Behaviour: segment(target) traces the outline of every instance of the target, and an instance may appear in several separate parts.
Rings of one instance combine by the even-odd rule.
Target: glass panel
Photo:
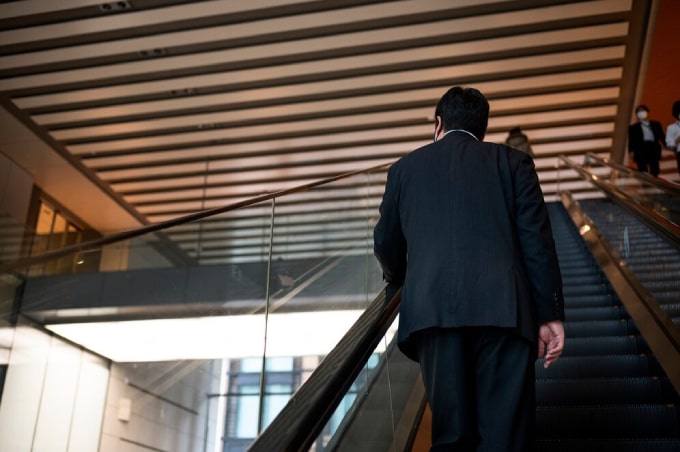
[[[618,254],[619,259],[633,272],[638,280],[649,292],[651,296],[669,315],[675,324],[680,328],[680,280],[677,275],[680,270],[680,250],[671,242],[659,234],[636,215],[610,200],[581,201],[581,207],[600,231],[603,237]]]
[[[611,167],[602,159],[592,156],[587,159],[586,169],[597,176],[598,180],[627,195],[640,204],[646,206],[676,225],[680,225],[680,189],[660,179],[654,179],[636,171],[619,165]]]
[[[222,451],[228,427],[247,440],[240,446],[243,451],[258,429],[262,356],[264,348],[264,305],[266,296],[271,203],[266,203],[93,250],[64,256],[33,267],[0,276],[0,427],[0,450],[21,450],[25,444],[57,444],[75,444],[83,450],[128,450],[131,444],[124,438],[151,450]],[[272,370],[290,376],[284,381],[274,381],[269,390],[273,395],[265,401],[267,420],[273,417],[293,392],[292,359],[271,361]],[[50,235],[63,246],[80,232],[56,213],[59,234]],[[230,363],[242,361],[249,364],[235,396],[230,391]],[[36,403],[16,404],[29,396],[37,397]],[[239,410],[241,417],[229,418],[229,410]],[[65,423],[79,429],[62,429]]]
[[[375,195],[383,190],[386,172],[357,176],[267,202],[94,249],[71,254],[0,276],[0,411],[13,415],[0,418],[0,428],[9,429],[0,450],[12,450],[23,441],[64,441],[82,446],[100,440],[99,450],[108,451],[129,449],[126,438],[153,450],[220,451],[245,451],[256,435],[271,422],[366,307],[383,288],[381,273],[372,251],[372,230],[379,213]],[[46,251],[53,240],[63,246],[80,241],[83,233],[52,209],[43,244]],[[40,397],[39,403],[18,411],[7,394],[30,394]],[[59,384],[66,376],[75,382],[56,397],[42,399],[40,388]],[[363,387],[379,364],[376,357],[365,369],[355,391]],[[49,427],[68,422],[80,428],[55,431]],[[54,407],[68,404],[72,409],[67,412]],[[347,411],[354,395],[342,404]],[[338,413],[335,428],[343,421]],[[57,412],[64,417],[52,422]]]
[[[378,217],[379,197],[372,196],[383,191],[386,175],[384,171],[359,175],[307,191],[290,195],[276,200],[274,222],[266,350],[267,362],[282,357],[292,358],[300,364],[298,373],[292,382],[291,395],[308,377],[313,366],[322,361],[354,323],[368,305],[384,287],[381,270],[373,254],[373,228]],[[284,395],[271,394],[276,379],[280,379],[282,374],[268,370],[265,375],[266,398],[284,406]],[[264,429],[272,419],[273,407],[264,418]],[[367,365],[362,378],[368,379],[373,368]],[[342,403],[347,408],[352,404],[349,398]]]
[[[354,444],[363,450],[368,443],[374,450],[406,450],[406,442],[411,428],[414,424],[419,405],[423,399],[411,396],[418,389],[419,365],[404,356],[396,346],[396,331],[398,320],[395,320],[363,370],[353,384],[318,437],[311,450],[318,452],[333,450],[341,443],[344,450],[352,450]]]

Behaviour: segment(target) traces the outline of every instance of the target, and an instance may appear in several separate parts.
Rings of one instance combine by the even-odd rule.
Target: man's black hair
[[[489,103],[483,94],[479,91],[473,88],[465,88],[457,86],[450,89],[443,95],[436,107],[435,112],[435,116],[441,116],[443,129],[447,131],[457,129],[462,129],[471,133],[481,141],[485,135],[488,124],[489,110]]]
[[[674,102],[672,108],[672,114],[674,118],[678,119],[678,115],[680,115],[680,100],[678,100]]]

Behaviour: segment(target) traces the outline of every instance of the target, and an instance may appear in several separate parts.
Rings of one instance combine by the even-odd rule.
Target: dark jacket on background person
[[[629,126],[628,143],[629,152],[632,152],[635,160],[637,162],[643,152],[646,159],[651,158],[656,160],[660,160],[662,148],[660,143],[663,143],[665,139],[665,135],[659,121],[649,121],[649,126],[655,139],[650,142],[645,142],[642,128],[643,128],[642,122],[638,122]]]

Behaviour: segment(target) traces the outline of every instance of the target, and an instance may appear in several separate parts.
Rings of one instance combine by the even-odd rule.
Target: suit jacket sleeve
[[[639,143],[638,145],[639,139],[637,138],[638,132],[638,124],[634,124],[629,126],[628,131],[628,152],[634,152],[636,148],[639,148]]]
[[[651,121],[652,127],[652,128],[655,138],[659,141],[665,146],[665,135],[661,123],[657,121],[653,121],[652,123]]]
[[[385,281],[394,284],[401,285],[405,279],[407,259],[407,244],[401,227],[399,211],[399,191],[395,164],[389,169],[385,190],[380,208],[380,217],[374,229],[374,253],[382,268]]]
[[[528,158],[523,158],[517,168],[514,179],[516,203],[516,218],[517,232],[524,263],[530,282],[537,319],[540,324],[555,320],[564,320],[564,302],[562,290],[562,281],[549,217],[533,162]]]

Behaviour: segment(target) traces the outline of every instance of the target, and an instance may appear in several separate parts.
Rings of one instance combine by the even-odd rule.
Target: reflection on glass
[[[117,451],[139,446],[150,450],[215,451],[243,451],[275,417],[382,288],[382,275],[372,253],[372,233],[386,169],[357,175],[304,191],[90,250],[80,251],[0,276],[0,450],[25,450],[25,444],[76,444],[80,450]],[[57,211],[45,205],[31,251],[37,253],[82,242],[84,232]],[[375,356],[340,409],[349,410],[378,361]],[[342,414],[335,415],[331,432],[342,422]],[[44,388],[62,388],[45,392]],[[66,424],[79,428],[61,428]]]

